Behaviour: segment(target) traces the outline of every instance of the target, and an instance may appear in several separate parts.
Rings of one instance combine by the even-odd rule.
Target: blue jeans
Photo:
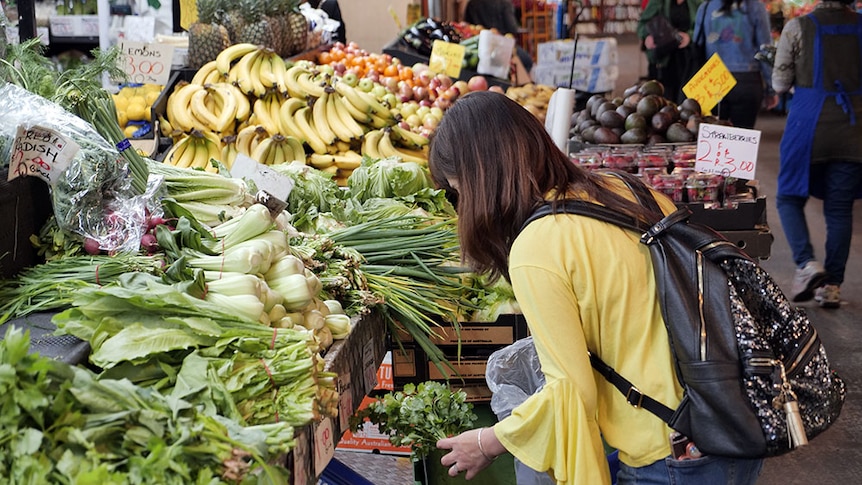
[[[839,285],[844,281],[845,270],[850,251],[852,232],[852,212],[855,199],[862,186],[862,163],[852,162],[830,162],[811,166],[812,177],[817,176],[825,183],[825,197],[823,201],[823,211],[826,228],[825,257],[822,264],[829,275],[825,283]],[[777,208],[786,238],[791,250],[795,264],[800,268],[809,261],[815,259],[804,210],[808,197],[777,195],[776,200]]]
[[[636,468],[620,463],[620,470],[617,475],[617,485],[754,485],[762,470],[763,460],[759,459],[737,459],[713,456],[706,456],[701,458],[689,460],[679,460],[669,457],[647,466]]]

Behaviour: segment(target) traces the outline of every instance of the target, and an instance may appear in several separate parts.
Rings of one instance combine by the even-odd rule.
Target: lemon
[[[139,127],[134,125],[128,125],[123,131],[125,137],[128,138],[133,138],[133,134],[139,129]]]
[[[129,121],[125,111],[118,111],[117,115],[118,123],[121,128],[125,128]]]
[[[114,103],[116,108],[118,112],[125,111],[129,104],[129,99],[130,98],[118,95],[114,95]]]
[[[147,105],[152,106],[158,98],[161,93],[160,91],[150,91],[146,93],[144,97]]]
[[[150,110],[148,108],[142,101],[130,101],[125,111],[126,115],[129,120],[144,120],[148,118]]]

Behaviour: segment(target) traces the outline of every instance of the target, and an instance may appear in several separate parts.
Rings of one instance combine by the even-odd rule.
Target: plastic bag
[[[477,70],[478,74],[488,75],[502,79],[507,79],[511,66],[512,54],[515,48],[515,38],[498,35],[488,30],[482,30],[479,34],[479,42],[478,51],[479,59]]]
[[[51,179],[51,195],[55,217],[61,229],[97,241],[103,251],[137,251],[146,228],[147,205],[156,187],[151,187],[147,194],[137,197],[131,188],[128,164],[115,147],[101,136],[89,123],[50,101],[12,84],[5,84],[0,89],[0,139],[14,140],[20,126],[29,131],[37,127],[69,139],[79,146],[67,167]],[[9,146],[9,154],[0,153],[3,160],[11,158],[14,147]]]

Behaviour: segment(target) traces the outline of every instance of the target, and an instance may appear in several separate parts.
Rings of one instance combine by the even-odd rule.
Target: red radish
[[[146,250],[148,254],[152,254],[158,251],[159,247],[156,236],[151,233],[145,233],[141,238],[141,247]]]
[[[83,247],[86,253],[92,255],[96,255],[101,253],[100,243],[96,239],[90,238],[86,238],[83,243]]]

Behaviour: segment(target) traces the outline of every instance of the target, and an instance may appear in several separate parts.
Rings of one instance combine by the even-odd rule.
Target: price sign
[[[331,418],[327,417],[315,425],[314,436],[314,458],[315,472],[316,476],[320,476],[323,472],[326,466],[334,456],[336,443]]]
[[[339,397],[339,410],[338,414],[339,420],[339,429],[343,430],[348,429],[350,417],[354,413],[351,378],[351,374],[348,370],[346,373],[339,373],[336,382],[336,387]]]
[[[450,43],[440,40],[434,40],[432,47],[432,51],[429,60],[429,68],[432,72],[439,73],[444,73],[453,78],[459,78],[462,64],[465,54],[465,47],[456,43]]]
[[[166,85],[169,80],[174,50],[174,46],[157,43],[147,43],[124,41],[118,45],[125,57],[124,69],[131,83]]]
[[[23,176],[36,176],[53,186],[59,177],[68,167],[72,159],[78,152],[80,148],[78,144],[57,132],[48,128],[37,126],[26,128],[19,126],[13,143],[8,174],[8,180]]]
[[[761,134],[759,130],[754,130],[702,123],[699,128],[695,168],[696,171],[751,180],[755,178],[757,155]]]
[[[717,53],[712,55],[704,65],[689,81],[682,89],[685,95],[698,101],[704,114],[709,113],[732,88],[736,85],[736,81]]]

